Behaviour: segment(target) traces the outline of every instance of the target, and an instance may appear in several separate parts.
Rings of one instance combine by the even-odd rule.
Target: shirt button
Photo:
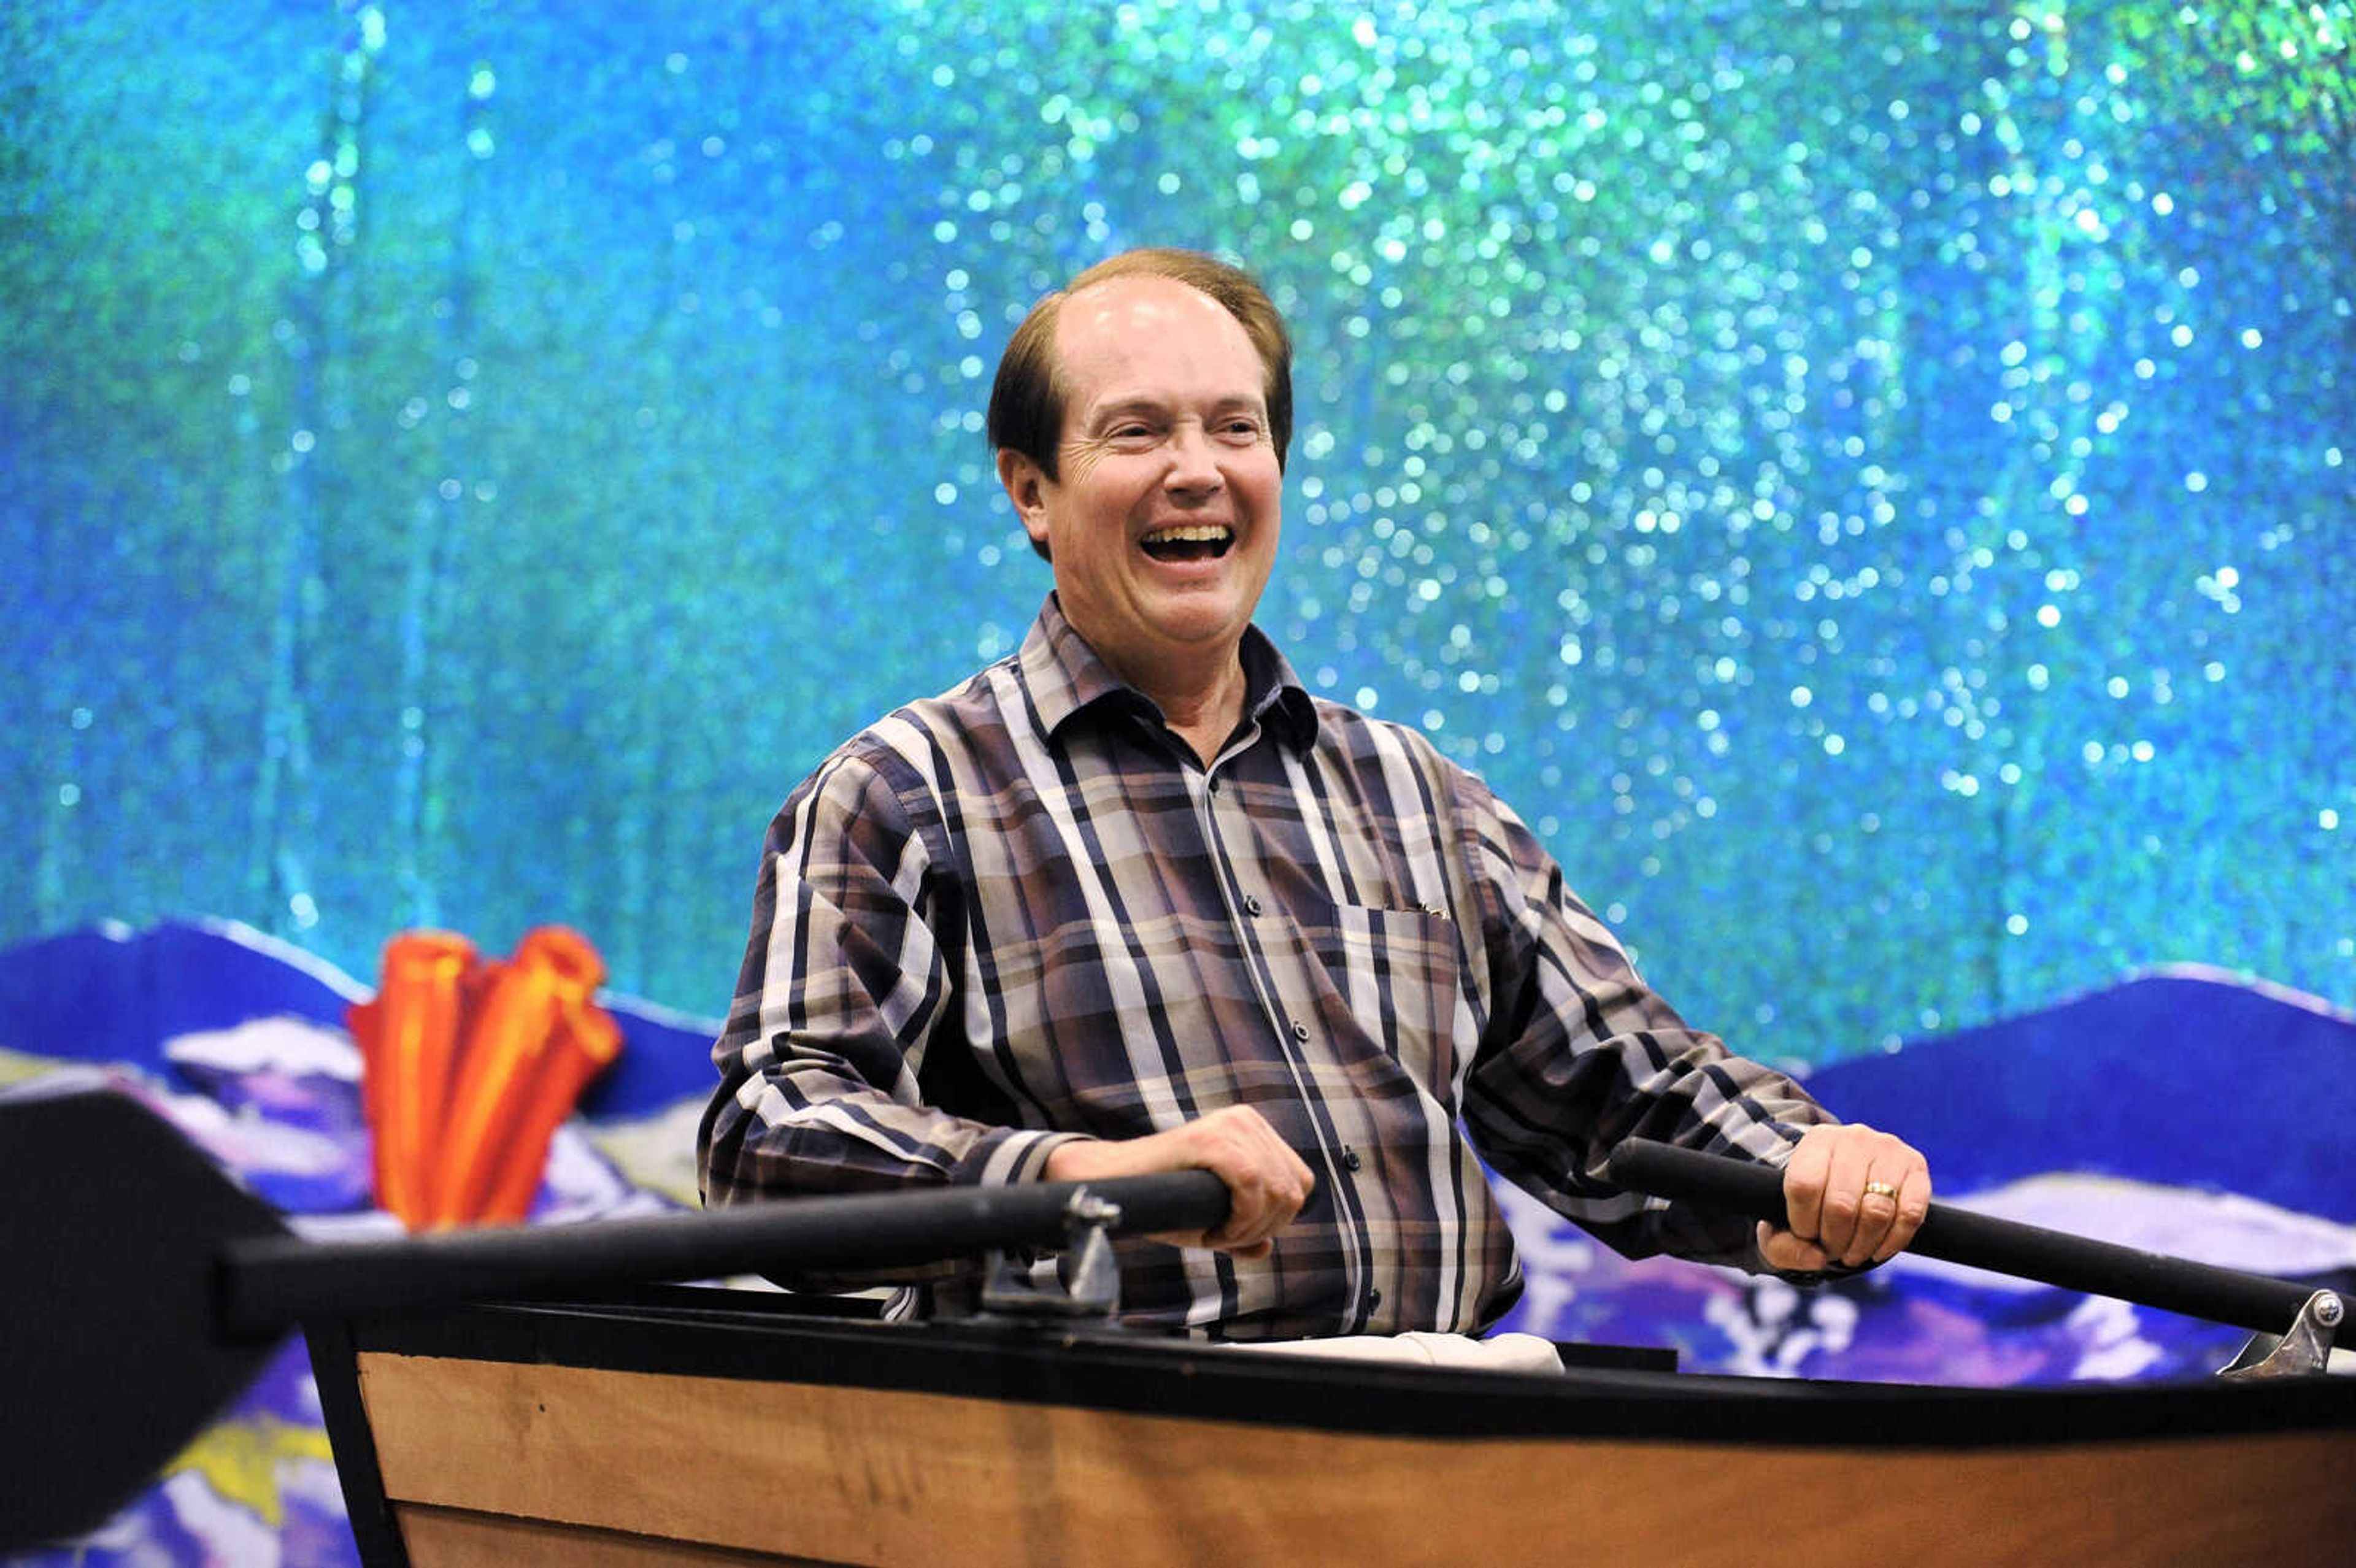
[[[1215,796],[1221,790],[1221,780],[1216,776],[1213,776],[1207,780],[1206,787],[1207,793]]]
[[[1355,1172],[1361,1168],[1362,1160],[1354,1148],[1345,1148],[1342,1163],[1346,1169]]]
[[[1290,1024],[1290,1032],[1297,1041],[1305,1042],[1309,1040],[1311,1031],[1305,1023],[1297,1019]]]
[[[1262,907],[1257,896],[1248,896],[1245,901],[1245,907],[1248,913],[1253,916],[1259,916],[1262,912]]]
[[[1380,1307],[1382,1301],[1382,1294],[1379,1288],[1371,1288],[1367,1295],[1367,1306],[1370,1310]]]

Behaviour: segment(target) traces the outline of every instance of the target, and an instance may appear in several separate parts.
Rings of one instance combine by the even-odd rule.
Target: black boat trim
[[[696,1287],[656,1287],[573,1302],[491,1304],[351,1326],[355,1352],[575,1366],[619,1371],[909,1392],[955,1397],[1423,1439],[1577,1439],[1809,1447],[1871,1446],[1879,1453],[2047,1447],[2356,1428],[2356,1380],[2340,1378],[1985,1388],[1682,1374],[1596,1367],[1569,1368],[1558,1378],[1269,1355],[1119,1331],[851,1320],[780,1308],[770,1294]]]

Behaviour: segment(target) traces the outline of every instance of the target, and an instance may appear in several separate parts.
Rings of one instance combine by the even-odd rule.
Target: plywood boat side
[[[1546,1379],[1277,1359],[1124,1338],[780,1319],[761,1313],[597,1307],[480,1308],[356,1330],[350,1367],[399,1549],[419,1568],[481,1563],[806,1562],[887,1564],[1643,1563],[2182,1563],[2338,1562],[2356,1535],[2356,1503],[2334,1479],[2356,1453],[2356,1387],[2332,1379],[2276,1385],[1987,1391],[1765,1381],[1589,1368]]]

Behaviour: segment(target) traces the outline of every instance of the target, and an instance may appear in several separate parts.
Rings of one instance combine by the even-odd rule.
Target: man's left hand
[[[1779,1272],[1810,1273],[1838,1264],[1851,1269],[1886,1261],[1911,1243],[1932,1201],[1932,1182],[1925,1157],[1904,1141],[1860,1124],[1811,1126],[1799,1141],[1784,1168],[1783,1188],[1789,1227],[1778,1230],[1762,1221],[1759,1227],[1759,1247],[1765,1264]]]

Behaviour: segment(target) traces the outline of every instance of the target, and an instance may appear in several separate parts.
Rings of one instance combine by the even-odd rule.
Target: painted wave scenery
[[[2356,1192],[2340,1177],[2356,1092],[2356,1019],[2302,996],[2211,971],[2149,973],[2044,1010],[1844,1061],[1812,1074],[1811,1089],[1847,1115],[1903,1132],[1931,1157],[1944,1201],[2103,1240],[2321,1285],[2356,1285]],[[91,928],[0,950],[0,1094],[80,1083],[103,1083],[154,1106],[242,1183],[316,1236],[389,1232],[401,1223],[373,1201],[361,1050],[346,1021],[373,988],[279,941],[230,923]],[[1675,1348],[1686,1371],[1982,1386],[2208,1376],[2225,1364],[2247,1335],[2164,1313],[1914,1259],[1815,1291],[1672,1260],[1623,1261],[1527,1199],[1508,1206],[1529,1277],[1525,1298],[1500,1327],[1558,1339]],[[130,1507],[86,1540],[16,1559],[25,1568],[357,1563],[312,1379],[299,1339],[290,1339],[257,1381]],[[693,1203],[692,1131],[709,1092],[711,1024],[609,994],[597,999],[622,1040],[617,1057],[553,1134],[528,1217],[546,1223],[672,1210]]]

